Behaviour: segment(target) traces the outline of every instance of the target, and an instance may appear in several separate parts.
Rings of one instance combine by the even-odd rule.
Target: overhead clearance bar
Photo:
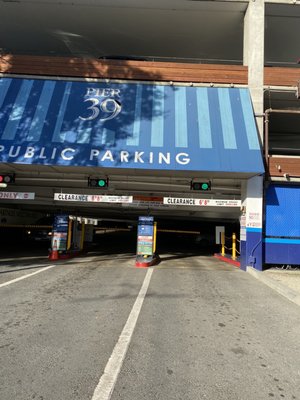
[[[171,206],[173,205],[178,206],[184,206],[225,207],[241,207],[241,200],[229,199],[218,199],[190,198],[183,198],[165,197],[160,201],[155,203]],[[134,196],[124,196],[102,195],[97,194],[93,195],[85,194],[63,193],[54,193],[54,200],[58,201],[71,202],[80,202],[87,203],[85,202],[108,203],[132,203]]]

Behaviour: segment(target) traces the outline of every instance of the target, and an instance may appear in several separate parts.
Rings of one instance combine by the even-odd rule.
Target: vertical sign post
[[[139,217],[138,227],[137,248],[137,255],[148,256],[152,256],[153,254],[153,241],[154,225],[154,221],[153,217],[149,216],[150,217],[146,217],[140,216],[142,217]]]
[[[158,258],[155,253],[155,239],[154,218],[151,216],[140,216],[138,221],[137,242],[137,246],[136,267],[147,267],[152,265],[157,262]]]
[[[53,229],[52,236],[52,249],[55,242],[56,241],[57,250],[60,251],[66,251],[67,249],[67,242],[68,230],[69,216],[67,215],[56,215],[54,219]]]

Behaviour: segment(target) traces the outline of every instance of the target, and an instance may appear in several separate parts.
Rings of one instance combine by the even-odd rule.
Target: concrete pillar
[[[246,216],[247,194],[247,181],[242,181],[241,188],[241,205],[240,226],[240,265],[241,269],[246,270],[247,266],[246,244]]]
[[[73,222],[72,242],[72,250],[79,250],[81,245],[81,234],[82,236],[81,224],[76,218]]]
[[[249,179],[244,187],[242,187],[242,206],[241,229],[241,233],[240,237],[241,243],[241,268],[245,270],[248,265],[258,270],[262,270],[264,261],[263,229],[263,176],[257,176]]]
[[[263,117],[262,115],[264,111],[263,98],[264,70],[264,42],[265,20],[265,9],[264,0],[250,0],[247,9],[244,20],[244,36],[243,59],[243,64],[248,66],[248,84],[250,91],[258,128],[262,143],[263,143]]]

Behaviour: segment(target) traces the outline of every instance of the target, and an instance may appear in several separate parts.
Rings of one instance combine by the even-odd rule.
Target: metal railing
[[[227,237],[224,232],[221,232],[221,255],[224,256],[226,255],[226,251],[231,254],[231,256],[232,260],[236,260],[240,255],[240,250],[239,252],[240,245],[240,241],[241,240],[237,239],[235,232],[234,234],[233,232],[231,237]]]

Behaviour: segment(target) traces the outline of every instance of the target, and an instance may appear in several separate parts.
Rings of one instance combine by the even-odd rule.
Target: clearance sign
[[[163,200],[163,204],[169,205],[180,206],[192,206],[213,207],[240,207],[241,205],[241,200],[237,200],[215,199],[206,199],[186,198],[182,198],[164,197]]]
[[[99,195],[92,195],[82,194],[62,193],[55,193],[54,196],[54,200],[59,201],[85,202],[102,203],[132,203],[134,197],[130,196],[121,196]]]

